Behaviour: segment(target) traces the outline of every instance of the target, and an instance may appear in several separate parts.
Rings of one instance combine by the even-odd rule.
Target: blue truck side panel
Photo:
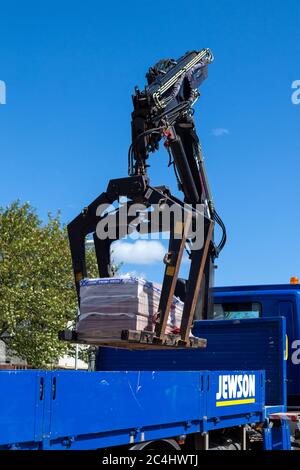
[[[30,373],[20,373],[20,371],[0,371],[0,392],[1,396],[0,405],[1,410],[0,415],[0,445],[4,443],[12,443],[21,441],[32,442],[36,440],[41,440],[43,431],[42,427],[44,402],[40,398],[40,380],[44,380],[44,372],[40,371],[30,371]]]
[[[285,411],[285,396],[284,391],[285,371],[284,354],[285,318],[225,322],[200,322],[195,325],[195,331],[208,339],[211,345],[206,352],[201,350],[173,350],[130,351],[111,348],[103,350],[99,357],[100,365],[124,365],[123,370],[86,372],[74,371],[0,371],[0,449],[94,449],[160,439],[186,434],[262,422],[274,411]],[[269,402],[264,401],[267,395]]]
[[[217,394],[221,375],[231,375],[233,371],[171,372],[156,371],[118,372],[99,372],[55,371],[51,372],[21,371],[12,372],[0,371],[0,411],[1,421],[0,448],[47,449],[93,449],[115,445],[122,445],[145,440],[158,439],[224,427],[264,421],[265,376],[263,371],[234,371],[239,376],[250,375],[255,377],[255,393],[252,402],[243,400],[235,405],[229,400],[220,399],[223,406],[218,406]],[[6,398],[2,396],[4,392],[8,394]]]
[[[120,429],[129,429],[140,428],[144,426],[165,425],[171,421],[176,422],[189,421],[204,415],[203,390],[201,386],[201,375],[195,371],[187,375],[183,372],[173,373],[155,371],[151,372],[99,372],[93,373],[77,372],[56,372],[57,382],[57,399],[52,401],[51,438],[76,434],[116,431]]]
[[[266,389],[266,405],[273,405],[285,403],[286,397],[285,379],[286,375],[286,363],[284,355],[285,345],[285,318],[278,317],[274,318],[225,321],[197,321],[194,326],[193,333],[208,340],[206,349],[151,350],[139,351],[133,351],[114,348],[100,348],[96,365],[97,370],[150,370],[154,369],[161,370],[179,370],[228,369],[262,369],[266,370],[266,378],[268,385]]]
[[[300,285],[286,285],[247,286],[226,287],[214,288],[214,297],[215,303],[254,302],[260,303],[262,308],[262,318],[267,318],[277,316],[284,316],[286,319],[286,331],[288,339],[287,385],[287,393],[289,397],[293,397],[294,404],[300,405],[300,379],[299,368],[300,352],[293,362],[292,359],[297,354],[296,347],[294,341],[300,340]]]

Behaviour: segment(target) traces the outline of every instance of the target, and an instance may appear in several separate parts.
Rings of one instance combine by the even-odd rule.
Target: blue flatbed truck
[[[214,288],[214,300],[213,319],[229,319],[233,320],[249,318],[268,318],[271,316],[281,316],[286,318],[287,368],[287,399],[289,409],[296,409],[300,410],[300,375],[299,371],[300,357],[300,286],[297,279],[295,284],[270,285],[223,287]]]
[[[286,322],[284,317],[275,317],[238,320],[196,321],[194,325],[194,335],[200,334],[209,341],[206,349],[125,350],[118,348],[99,347],[94,371],[50,371],[36,370],[0,372],[0,449],[94,449],[123,447],[122,449],[246,449],[258,443],[266,449],[291,449],[290,430],[286,405]]]

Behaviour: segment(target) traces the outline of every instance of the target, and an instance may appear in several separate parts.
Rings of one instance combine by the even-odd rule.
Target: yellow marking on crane
[[[175,267],[173,266],[168,266],[166,270],[166,275],[170,276],[174,276],[175,271]]]

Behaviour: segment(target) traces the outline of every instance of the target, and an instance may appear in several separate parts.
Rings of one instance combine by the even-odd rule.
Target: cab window
[[[258,318],[261,316],[261,304],[257,302],[244,302],[242,303],[215,303],[214,305],[213,314],[211,319],[220,320],[245,319]]]

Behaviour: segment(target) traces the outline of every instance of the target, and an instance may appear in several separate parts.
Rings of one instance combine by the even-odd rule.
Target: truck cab
[[[300,375],[299,371],[300,357],[300,284],[294,284],[273,285],[263,285],[224,287],[220,287],[214,288],[214,307],[211,319],[220,320],[236,320],[254,318],[263,318],[281,316],[286,318],[287,336],[286,340],[288,345],[287,350],[287,383],[288,405],[294,407],[300,407]]]

